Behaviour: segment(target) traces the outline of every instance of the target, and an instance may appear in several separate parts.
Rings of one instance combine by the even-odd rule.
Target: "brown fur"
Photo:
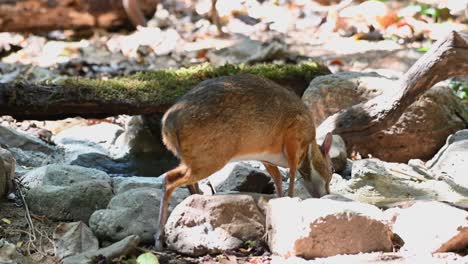
[[[310,164],[320,172],[327,185],[332,174],[324,170],[327,166],[326,158],[322,155],[318,146],[315,141],[315,128],[312,116],[299,97],[293,92],[267,79],[248,74],[234,76],[222,77],[205,81],[201,83],[185,95],[165,113],[162,122],[162,133],[163,141],[167,148],[180,158],[181,165],[175,169],[168,172],[165,179],[165,194],[161,203],[160,225],[162,230],[165,222],[168,199],[173,190],[182,185],[193,184],[209,176],[222,168],[230,161],[237,157],[255,153],[284,154],[290,169],[290,180],[289,195],[294,196],[294,181],[296,172],[302,160],[306,157],[314,161]],[[264,161],[268,171],[274,179],[278,195],[281,196],[281,177],[275,164]],[[312,157],[308,157],[307,151],[311,145]],[[303,162],[309,163],[312,161],[308,160]]]

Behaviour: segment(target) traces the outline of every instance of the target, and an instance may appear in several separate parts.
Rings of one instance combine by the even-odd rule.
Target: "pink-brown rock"
[[[429,159],[443,146],[447,137],[458,130],[465,128],[468,117],[467,107],[453,92],[449,87],[442,85],[433,87],[407,108],[403,114],[394,125],[389,128],[366,137],[353,139],[353,145],[347,143],[348,152],[355,151],[366,157],[368,153],[382,160],[394,162],[406,162],[413,158]],[[349,72],[323,76],[315,78],[304,93],[302,99],[314,115],[315,123],[318,127],[328,116],[380,95],[389,94],[381,98],[389,98],[390,94],[398,88],[398,80],[385,77],[375,73],[357,73]]]
[[[332,256],[340,254],[354,254],[362,252],[391,251],[393,247],[392,240],[392,233],[388,225],[382,221],[383,217],[381,210],[372,205],[362,203],[337,201],[326,199],[308,199],[303,201],[298,198],[282,198],[270,200],[267,209],[266,220],[268,243],[271,251],[275,254],[285,257],[297,256],[307,259]]]
[[[451,206],[445,203],[433,201],[429,202],[420,201],[409,207],[404,209],[394,208],[385,211],[393,223],[392,228],[393,232],[401,237],[405,245],[400,249],[403,251],[422,253],[454,252],[468,247],[468,212]]]
[[[171,214],[165,227],[167,238],[166,242],[170,248],[180,253],[195,256],[220,253],[226,250],[235,248],[241,245],[243,241],[260,239],[264,234],[264,229],[265,217],[259,210],[256,203],[252,197],[248,195],[219,195],[213,196],[195,195],[191,195],[178,205],[175,208]]]

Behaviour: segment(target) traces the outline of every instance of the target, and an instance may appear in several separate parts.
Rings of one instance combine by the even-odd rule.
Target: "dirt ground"
[[[55,255],[55,250],[53,238],[53,234],[56,227],[60,222],[51,220],[45,217],[35,215],[31,214],[34,231],[34,233],[28,223],[26,210],[20,203],[4,200],[0,200],[0,238],[16,245],[17,249],[17,253],[27,257],[18,261],[18,263],[25,264],[33,263],[50,264],[60,263],[58,258]],[[265,253],[264,247],[260,247],[248,252],[241,249],[216,256],[204,256],[199,258],[195,258],[179,255],[169,251],[163,252],[154,252],[158,257],[161,264],[190,264],[197,263],[212,264],[216,263],[229,264],[256,263],[254,264],[269,263],[271,259],[268,252]],[[106,263],[127,264],[132,264],[136,262],[129,260],[117,260],[110,262],[97,262],[100,264]],[[136,255],[143,252],[152,250],[151,246],[145,246],[140,248]],[[251,256],[254,255],[264,255],[262,256]],[[130,259],[136,256],[129,256]]]

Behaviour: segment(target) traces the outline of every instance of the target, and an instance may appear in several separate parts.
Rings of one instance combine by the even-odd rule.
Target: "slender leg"
[[[286,152],[289,166],[290,169],[289,174],[289,179],[290,183],[289,184],[288,194],[289,198],[294,196],[294,192],[295,178],[298,167],[300,156],[299,149],[300,151],[300,142],[294,137],[287,137],[285,143]]]
[[[265,162],[263,162],[264,165],[267,171],[273,179],[276,188],[276,192],[278,197],[282,197],[283,196],[282,189],[282,177],[278,169],[278,167]]]
[[[188,181],[190,178],[190,170],[186,166],[180,165],[180,166],[166,173],[162,188],[163,196],[160,202],[159,220],[158,223],[159,223],[158,230],[155,236],[155,246],[156,250],[162,250],[165,239],[165,232],[164,230],[168,215],[168,208],[171,195],[174,190],[178,187],[189,183]]]
[[[188,188],[190,193],[190,194],[194,195],[192,194],[201,194],[201,191],[200,191],[198,183],[195,183],[187,185]]]

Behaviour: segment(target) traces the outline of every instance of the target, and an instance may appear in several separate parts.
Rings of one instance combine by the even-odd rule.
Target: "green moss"
[[[114,78],[109,80],[103,80],[83,78],[71,78],[62,80],[57,84],[64,87],[63,93],[71,93],[83,99],[98,98],[105,101],[122,101],[158,104],[168,104],[173,103],[176,99],[184,94],[190,89],[202,81],[221,76],[234,75],[242,73],[249,73],[266,77],[273,80],[284,81],[290,79],[300,79],[307,83],[315,77],[319,75],[330,73],[326,67],[318,63],[309,61],[296,64],[260,64],[251,66],[247,65],[227,65],[219,67],[213,67],[208,64],[187,68],[183,68],[175,70],[161,70],[149,72],[142,72],[130,76]],[[59,99],[64,94],[57,94],[52,97]]]

